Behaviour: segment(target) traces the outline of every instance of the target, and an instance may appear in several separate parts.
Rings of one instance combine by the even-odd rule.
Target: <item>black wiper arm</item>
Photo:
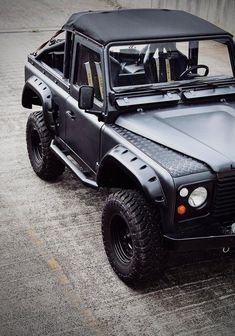
[[[137,87],[126,88],[116,89],[116,92],[119,93],[132,92],[136,91],[140,91],[144,89],[150,89],[155,91],[156,92],[163,94],[167,93],[166,90],[166,88],[163,89],[163,88],[156,87],[154,84],[150,85]]]
[[[149,86],[150,89],[154,90],[154,91],[162,94],[166,94],[169,89],[169,87],[164,87],[160,88],[157,86],[153,84],[154,85]]]
[[[141,87],[137,87],[139,88],[125,88],[117,89],[116,87],[115,92],[118,93],[122,93],[129,92],[138,91],[144,89]]]
[[[201,80],[195,79],[191,80],[187,80],[189,81],[183,83],[179,83],[173,87],[177,88],[190,86],[192,84],[205,84],[203,85],[207,84],[207,83]]]
[[[201,81],[200,82],[200,83],[206,86],[206,87],[214,89],[218,87],[218,84],[213,82]]]
[[[230,79],[224,79],[218,80],[220,79],[201,80],[198,79],[190,80],[181,84],[180,82],[177,86],[177,88],[182,87],[186,87],[191,85],[192,84],[196,84],[203,85],[210,88],[216,88],[221,85],[235,84],[234,83],[234,79],[232,78],[228,78]]]
[[[181,83],[178,81],[174,84],[170,84],[163,87],[159,87],[159,86],[155,84],[151,84],[137,87],[133,87],[116,89],[116,92],[119,93],[131,92],[140,91],[148,89],[153,90],[158,93],[165,94],[170,90],[174,90],[182,87],[182,88],[190,86],[193,84],[200,85],[211,88],[216,88],[221,85],[231,84],[235,84],[235,80],[234,78],[231,78],[227,79],[209,79],[211,80],[193,79],[186,81],[188,82]]]
[[[234,85],[235,83],[235,79],[233,78],[230,78],[226,79],[215,79],[212,81],[213,80],[209,81],[211,82],[205,81],[202,82],[212,87],[213,85],[216,88],[220,86],[221,85]]]

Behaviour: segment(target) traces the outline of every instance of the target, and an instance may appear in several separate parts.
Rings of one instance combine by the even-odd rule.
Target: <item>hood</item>
[[[180,106],[168,109],[160,110],[154,110],[143,112],[123,114],[116,119],[116,124],[148,139],[191,157],[203,162],[210,166],[216,172],[224,172],[235,168],[235,110],[234,105],[224,104],[214,104],[209,106],[202,105],[194,107],[184,107]]]

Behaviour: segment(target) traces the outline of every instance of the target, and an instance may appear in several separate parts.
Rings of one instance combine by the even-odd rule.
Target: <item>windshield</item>
[[[218,40],[201,40],[174,42],[168,42],[139,44],[119,45],[113,46],[109,48],[109,53],[111,81],[111,85],[115,91],[126,89],[134,89],[140,87],[147,88],[153,84],[160,87],[185,82],[195,79],[205,81],[205,79],[212,79],[214,78],[225,79],[233,77],[233,73],[228,48],[228,40],[222,39]]]

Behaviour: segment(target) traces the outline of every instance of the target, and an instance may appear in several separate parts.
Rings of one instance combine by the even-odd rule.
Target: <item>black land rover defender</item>
[[[117,274],[126,284],[133,285],[158,273],[168,250],[181,250],[222,249],[226,252],[235,245],[235,51],[233,39],[230,34],[208,22],[185,12],[172,10],[135,9],[101,12],[82,12],[73,14],[59,32],[46,44],[29,56],[25,69],[25,84],[22,97],[23,107],[30,108],[34,105],[41,105],[41,111],[31,113],[28,120],[26,133],[29,158],[36,175],[45,180],[52,180],[62,174],[66,165],[85,185],[95,188],[105,187],[118,190],[109,196],[103,210],[102,221],[102,232],[105,249],[110,263]],[[58,38],[59,33],[63,33],[62,38]]]

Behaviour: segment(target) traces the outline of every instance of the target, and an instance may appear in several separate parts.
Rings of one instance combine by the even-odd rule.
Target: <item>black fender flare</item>
[[[128,175],[138,186],[142,191],[148,200],[152,201],[166,205],[166,198],[163,191],[160,181],[156,173],[153,168],[148,165],[142,160],[129,150],[123,146],[119,144],[113,148],[105,155],[100,164],[97,174],[97,184],[102,187],[106,187],[105,173],[109,167],[113,164],[117,165],[120,169]]]
[[[54,123],[52,107],[53,107],[52,97],[52,93],[50,89],[47,84],[44,83],[41,79],[34,75],[33,74],[26,82],[23,89],[22,98],[22,103],[23,107],[31,109],[34,102],[33,92],[34,93],[35,93],[40,100],[42,107],[43,113],[45,120],[47,126],[49,130],[54,131],[55,129],[55,125]]]

